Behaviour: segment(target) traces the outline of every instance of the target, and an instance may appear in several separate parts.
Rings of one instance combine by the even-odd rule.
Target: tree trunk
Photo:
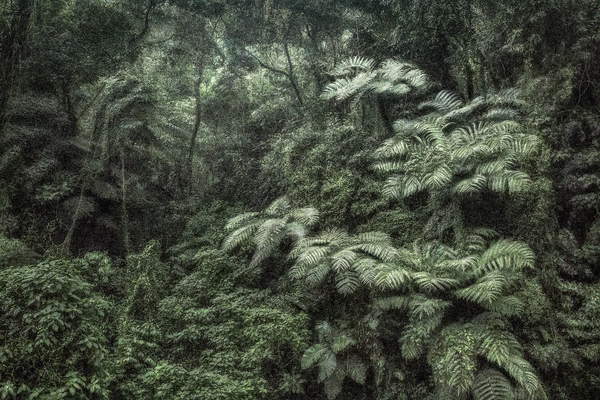
[[[121,219],[122,236],[124,252],[126,257],[130,254],[130,244],[128,223],[127,199],[126,194],[127,189],[126,182],[125,159],[125,151],[122,145],[120,149],[121,173],[121,188],[122,192],[121,207],[122,208]]]
[[[5,38],[0,44],[0,131],[2,130],[5,120],[6,108],[13,86],[17,69],[21,55],[26,43],[28,29],[33,9],[33,0],[19,0],[13,12],[13,16],[9,26],[4,29],[0,36]]]
[[[202,114],[200,84],[201,86],[204,70],[203,65],[198,66],[198,75],[194,85],[195,107],[194,125],[191,136],[186,161],[186,168],[185,175],[188,181],[183,184],[191,185],[193,178],[193,161],[195,153],[196,143],[198,137],[201,121]]]
[[[395,132],[394,131],[392,120],[390,118],[387,112],[384,101],[381,99],[377,99],[377,107],[385,128],[387,132],[390,136],[393,136]]]

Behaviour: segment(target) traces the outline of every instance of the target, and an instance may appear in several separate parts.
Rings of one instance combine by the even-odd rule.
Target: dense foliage
[[[0,0],[0,399],[397,400],[475,400],[596,399],[600,397],[600,10],[598,0],[540,0],[491,2],[482,0]]]

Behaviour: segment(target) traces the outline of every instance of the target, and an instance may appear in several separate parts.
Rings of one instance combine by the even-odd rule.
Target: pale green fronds
[[[499,121],[512,120],[516,119],[519,115],[517,111],[513,109],[507,108],[495,108],[488,111],[484,114],[482,118],[489,121]]]
[[[482,277],[475,283],[465,288],[455,291],[457,297],[476,303],[483,306],[489,306],[495,302],[502,294],[508,285],[509,284],[508,280],[504,274],[498,271],[491,271]]]
[[[491,190],[498,192],[515,193],[523,192],[530,186],[532,181],[528,174],[520,171],[505,170],[489,177],[489,182],[488,184]]]
[[[351,270],[347,271],[343,271],[336,274],[336,288],[339,293],[344,295],[348,295],[356,292],[360,286],[360,280],[359,275],[354,271]]]
[[[442,313],[451,306],[450,302],[444,300],[432,298],[428,298],[422,295],[414,295],[411,299],[409,304],[411,315],[418,320],[422,320]]]
[[[423,110],[427,109],[432,108],[437,111],[440,111],[445,113],[459,108],[463,106],[463,101],[455,94],[449,91],[444,90],[439,92],[432,100],[424,102],[419,105],[419,110]]]
[[[537,136],[529,135],[524,135],[513,139],[510,143],[510,150],[515,154],[520,155],[524,157],[529,156],[535,153],[540,149],[541,145],[541,141]]]
[[[286,234],[287,219],[282,219],[271,219],[267,220],[260,225],[257,230],[254,238],[254,242],[256,246],[256,250],[250,264],[251,267],[255,267],[267,258],[281,243]]]
[[[480,97],[477,97],[467,104],[457,109],[453,110],[449,112],[444,115],[444,119],[451,121],[458,121],[465,120],[471,117],[476,113],[481,110],[485,109],[486,103],[484,99]]]
[[[411,71],[419,69],[415,65],[410,63],[396,60],[388,59],[381,65],[380,72],[385,79],[390,81],[395,82],[399,80],[405,80],[407,74]]]
[[[330,248],[323,246],[314,246],[310,247],[301,249],[301,253],[296,257],[296,263],[302,265],[315,265],[323,261],[323,259],[329,254]]]
[[[455,287],[460,283],[458,280],[451,278],[437,277],[429,273],[425,272],[417,272],[412,274],[413,279],[420,289],[426,292],[430,293],[446,291]]]
[[[514,157],[504,157],[506,158],[501,158],[487,162],[481,164],[475,168],[475,172],[480,175],[485,175],[503,174],[505,170],[509,169],[513,166],[516,161]]]
[[[485,175],[478,174],[468,178],[464,179],[455,184],[452,190],[458,194],[463,195],[475,193],[483,191],[487,187],[487,183],[488,179]]]
[[[380,172],[386,173],[403,171],[406,165],[404,161],[385,161],[383,162],[378,162],[374,165],[374,169]]]
[[[306,350],[303,355],[301,359],[301,369],[307,369],[312,367],[320,361],[323,356],[327,353],[328,349],[321,343],[317,343]]]
[[[411,92],[411,88],[410,86],[403,83],[399,83],[394,85],[384,90],[380,90],[376,93],[380,94],[392,96],[399,97],[409,94]]]
[[[495,301],[490,304],[486,306],[487,309],[500,315],[510,317],[520,315],[524,312],[525,306],[522,300],[515,296],[505,296],[495,300]]]
[[[428,76],[414,65],[408,63],[392,60],[385,61],[379,69],[374,69],[375,65],[372,60],[361,57],[354,57],[339,64],[332,73],[337,79],[326,86],[321,97],[327,100],[334,99],[339,102],[353,99],[354,104],[365,95],[370,94],[377,97],[400,97],[408,95],[415,91],[424,91],[429,87],[430,83]]]
[[[395,264],[390,264],[382,263],[377,265],[376,270],[375,268],[374,284],[378,289],[385,290],[396,290],[406,288],[408,284],[412,281],[412,277],[411,272],[399,265]]]
[[[230,251],[238,247],[242,244],[249,241],[254,234],[262,223],[262,221],[259,221],[252,224],[247,225],[237,229],[230,234],[225,240],[222,245],[222,249],[225,251]]]
[[[531,396],[544,396],[544,391],[543,386],[538,377],[534,369],[528,361],[520,357],[512,357],[502,365],[500,365],[508,374],[511,377]]]
[[[412,120],[404,119],[399,119],[393,122],[393,130],[397,133],[399,138],[403,136],[406,137],[416,133],[415,126],[416,121]]]
[[[365,286],[371,286],[375,285],[376,281],[377,271],[377,266],[380,265],[380,262],[370,257],[362,257],[355,261],[353,265],[354,270],[358,273],[361,281]]]
[[[387,244],[383,244],[375,242],[368,242],[364,243],[361,243],[357,245],[349,247],[349,249],[354,251],[359,250],[366,254],[370,255],[378,259],[386,262],[390,262],[396,259],[398,253],[395,248]]]
[[[290,268],[288,272],[289,276],[292,280],[299,280],[303,279],[306,275],[309,268],[310,267],[305,264],[299,263],[294,263]]]
[[[356,56],[345,60],[335,67],[334,71],[332,71],[332,75],[339,76],[347,75],[356,73],[358,71],[363,72],[367,72],[373,70],[375,64],[373,60],[365,57]]]
[[[424,185],[430,188],[436,189],[440,189],[446,187],[451,181],[453,177],[453,174],[450,168],[446,165],[439,165],[435,170],[424,175]]]
[[[510,381],[504,374],[497,370],[492,368],[488,368],[478,372],[475,377],[472,391],[474,400],[514,400],[512,383]]]
[[[442,263],[450,268],[458,270],[462,272],[470,271],[476,266],[478,261],[478,257],[472,255],[456,259],[448,260]]]
[[[522,353],[521,345],[513,335],[506,332],[494,331],[489,331],[482,334],[480,339],[479,350],[480,354],[490,361],[500,366],[503,366],[510,362],[515,356]]]
[[[384,245],[391,245],[391,238],[389,234],[383,232],[375,231],[368,232],[360,233],[356,235],[356,241],[363,243],[378,243]]]
[[[375,152],[376,158],[384,158],[397,156],[398,157],[402,157],[408,153],[411,148],[406,138],[399,135],[398,135],[386,140]]]
[[[310,269],[308,269],[304,276],[304,280],[309,287],[315,287],[320,285],[324,282],[331,270],[331,267],[325,263],[321,263]]]
[[[244,213],[229,219],[225,227],[225,229],[229,231],[237,229],[242,225],[255,218],[259,216],[261,214],[257,212],[247,212],[249,213]]]
[[[420,192],[426,189],[426,187],[418,177],[410,175],[411,176],[393,176],[387,179],[383,189],[383,193],[386,197],[400,199],[406,198],[412,195]]]
[[[440,146],[441,145],[445,145],[446,140],[446,136],[444,132],[444,126],[439,123],[442,121],[436,120],[430,121],[419,121],[415,123],[415,128],[419,133],[421,138],[425,139],[428,144]]]
[[[430,342],[434,332],[442,325],[443,313],[438,313],[424,319],[419,319],[415,322],[409,324],[403,333],[400,340],[402,356],[408,360],[414,360],[423,355],[426,347]]]
[[[354,263],[358,258],[357,253],[349,249],[345,248],[331,255],[332,265],[335,272],[343,272],[349,270]]]
[[[272,216],[276,217],[287,214],[290,210],[291,206],[289,200],[285,195],[273,201],[264,211],[268,216]]]
[[[351,80],[346,78],[342,78],[330,83],[325,87],[323,92],[320,97],[325,100],[336,100],[341,101],[349,97],[350,97]]]
[[[499,240],[492,244],[481,256],[478,267],[478,272],[483,273],[495,270],[517,271],[526,268],[533,268],[535,260],[535,254],[528,245],[522,242],[507,240]]]
[[[285,226],[286,231],[285,235],[292,238],[297,241],[298,240],[302,239],[306,235],[307,231],[307,229],[305,225],[298,223],[293,222],[286,224],[286,228]]]
[[[292,210],[289,214],[290,218],[294,221],[296,221],[305,226],[309,228],[313,226],[318,222],[319,218],[319,211],[316,209],[311,207],[309,208],[304,208],[296,209]]]

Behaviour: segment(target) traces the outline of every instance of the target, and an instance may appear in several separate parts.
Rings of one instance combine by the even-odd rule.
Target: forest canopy
[[[233,400],[592,400],[600,398],[600,5],[597,0],[156,0],[0,0],[0,399]]]

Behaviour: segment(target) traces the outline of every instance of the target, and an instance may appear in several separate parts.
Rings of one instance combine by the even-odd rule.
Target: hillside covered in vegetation
[[[596,400],[600,396],[600,2],[591,0],[0,0],[0,399],[23,400]]]

